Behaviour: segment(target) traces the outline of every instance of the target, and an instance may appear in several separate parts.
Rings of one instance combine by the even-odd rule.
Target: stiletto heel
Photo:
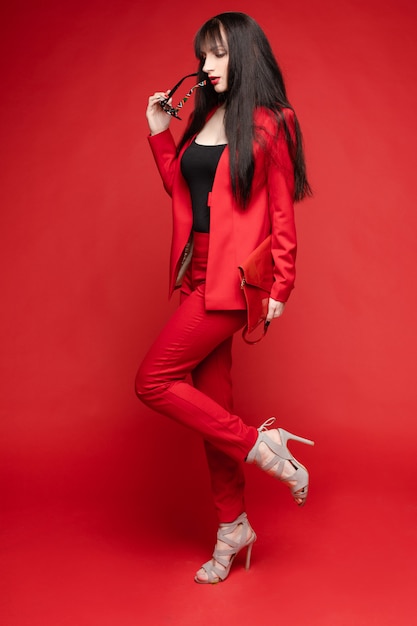
[[[249,453],[246,460],[249,463],[254,463],[263,470],[271,474],[280,480],[289,484],[293,497],[295,501],[300,500],[297,504],[302,507],[305,504],[308,492],[309,475],[307,469],[295,459],[288,449],[287,444],[288,440],[294,440],[309,445],[314,445],[314,441],[300,437],[280,428],[276,429],[279,435],[281,443],[279,444],[272,439],[267,433],[267,427],[273,424],[276,418],[272,417],[265,421],[258,429],[258,437],[256,443]],[[262,443],[266,444],[273,454],[272,458],[268,461],[264,462],[258,446]],[[292,465],[295,471],[292,475],[283,478],[284,466],[287,461]]]
[[[255,537],[251,543],[247,546],[246,560],[245,565],[245,569],[249,571],[250,567],[251,556],[253,544],[256,538],[256,535]]]
[[[250,563],[253,545],[257,538],[255,533],[249,523],[246,513],[242,513],[234,522],[224,524],[220,524],[217,534],[217,539],[228,545],[230,549],[215,549],[213,553],[213,559],[200,567],[207,573],[207,579],[201,579],[195,576],[195,581],[200,584],[214,584],[225,580],[229,574],[233,562],[238,553],[246,547],[247,549],[245,565],[247,571],[250,567]],[[236,541],[229,536],[236,530],[239,525],[242,525],[240,541]],[[218,568],[218,564],[222,566]]]
[[[279,431],[281,438],[281,442],[282,440],[285,446],[286,446],[288,440],[291,440],[298,441],[307,445],[314,446],[314,441],[295,435],[283,429],[279,428],[277,430]]]

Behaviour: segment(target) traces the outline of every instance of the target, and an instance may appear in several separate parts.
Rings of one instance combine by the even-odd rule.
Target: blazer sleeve
[[[177,162],[176,155],[176,145],[172,135],[169,129],[155,135],[149,135],[148,139],[157,167],[162,179],[164,187],[168,194],[172,197],[172,192]]]
[[[295,278],[295,265],[297,245],[294,211],[294,171],[284,130],[281,126],[277,132],[275,123],[275,132],[269,134],[267,161],[267,187],[272,239],[271,248],[274,264],[274,283],[270,294],[273,299],[283,302],[287,301],[294,286]],[[292,110],[285,109],[284,114],[290,132],[294,134],[294,115]]]

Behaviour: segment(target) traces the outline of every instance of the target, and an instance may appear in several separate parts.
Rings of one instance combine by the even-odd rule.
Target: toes
[[[207,582],[208,580],[208,576],[206,572],[202,567],[201,569],[197,571],[196,575],[196,579],[197,579],[202,582]]]

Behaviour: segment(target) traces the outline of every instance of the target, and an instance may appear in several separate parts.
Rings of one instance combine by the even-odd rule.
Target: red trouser
[[[220,522],[232,522],[245,510],[243,461],[255,443],[258,434],[255,427],[248,426],[232,411],[231,354],[233,334],[243,326],[246,320],[246,311],[205,311],[205,280],[209,235],[197,233],[194,240],[193,258],[181,288],[181,303],[147,354],[139,369],[136,380],[136,391],[139,398],[146,404],[157,411],[200,433],[204,437],[214,500]],[[194,385],[186,383],[186,376],[191,373]]]

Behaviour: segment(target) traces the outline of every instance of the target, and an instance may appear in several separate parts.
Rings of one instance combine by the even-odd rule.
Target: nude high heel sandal
[[[246,513],[242,513],[234,522],[220,524],[217,534],[217,539],[228,545],[228,549],[215,549],[213,553],[213,559],[202,565],[201,568],[207,573],[207,579],[201,579],[195,576],[195,581],[200,584],[214,584],[225,580],[229,574],[233,561],[236,556],[242,549],[247,548],[245,565],[245,569],[249,569],[252,549],[254,543],[257,537],[249,523]],[[242,524],[240,540],[236,541],[229,536]],[[224,567],[218,567],[219,564]]]
[[[288,449],[287,444],[288,440],[295,440],[310,445],[314,445],[314,441],[300,437],[280,428],[276,429],[280,435],[281,444],[275,443],[267,433],[267,427],[271,425],[275,420],[274,416],[265,421],[258,429],[258,437],[256,443],[247,456],[246,462],[255,464],[263,470],[271,474],[283,482],[288,483],[296,483],[289,486],[295,501],[300,500],[299,506],[303,506],[306,501],[308,490],[309,475],[307,469],[295,459]],[[258,447],[261,443],[265,443],[273,454],[272,459],[264,464]],[[287,461],[294,467],[294,472],[291,476],[282,477],[284,466]]]

